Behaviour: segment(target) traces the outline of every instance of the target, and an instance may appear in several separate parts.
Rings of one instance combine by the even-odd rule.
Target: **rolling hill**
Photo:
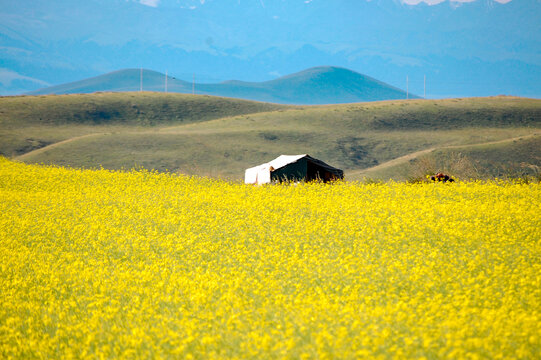
[[[367,178],[406,180],[421,167],[411,162],[430,155],[432,165],[437,169],[460,170],[448,160],[464,156],[479,169],[479,176],[500,175],[503,171],[509,175],[535,172],[541,165],[541,149],[538,145],[541,132],[541,100],[507,97],[430,100],[404,100],[320,106],[290,106],[197,95],[129,92],[125,93],[98,93],[94,94],[0,97],[0,155],[30,163],[47,163],[77,167],[103,167],[113,169],[138,167],[196,175],[241,179],[246,168],[269,160],[281,154],[295,154],[306,153],[345,170],[347,180]]]
[[[0,155],[17,156],[47,145],[68,139],[98,132],[109,131],[121,132],[126,130],[141,129],[148,130],[165,126],[180,125],[226,117],[285,109],[289,107],[281,105],[215,97],[156,93],[147,92],[139,93],[107,93],[60,95],[5,97],[0,97]]]
[[[283,104],[332,104],[387,100],[404,99],[409,96],[404,91],[367,76],[341,67],[317,67],[269,81],[263,82],[228,81],[214,84],[198,83],[190,83],[170,77],[167,78],[167,92],[191,93],[244,99]],[[33,95],[54,94],[70,94],[81,93],[137,91],[141,90],[162,92],[166,92],[166,78],[165,74],[149,70],[133,69],[126,69],[71,83],[49,87],[29,93]],[[409,94],[410,99],[417,97]]]

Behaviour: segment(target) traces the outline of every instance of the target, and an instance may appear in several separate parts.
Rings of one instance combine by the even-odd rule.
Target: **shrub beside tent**
[[[262,184],[274,182],[293,181],[321,181],[326,182],[336,180],[343,179],[344,175],[342,170],[331,166],[306,154],[300,155],[282,155],[275,159],[267,163],[247,169],[245,172],[245,184]]]

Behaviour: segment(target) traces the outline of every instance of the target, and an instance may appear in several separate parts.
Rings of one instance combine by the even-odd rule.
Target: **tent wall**
[[[270,168],[266,165],[263,165],[251,168],[245,170],[245,184],[262,184],[271,182],[270,173]]]
[[[280,182],[287,181],[302,181],[306,179],[307,169],[307,158],[302,158],[295,162],[275,170],[271,174],[271,180]]]
[[[252,168],[246,169],[245,176],[245,183],[254,184],[260,184],[272,182],[303,181],[321,181],[326,182],[341,179],[344,177],[342,170],[333,167],[320,160],[313,158],[306,154],[301,155],[282,155],[268,163],[263,164]]]
[[[307,173],[307,181],[311,181],[318,180],[326,182],[341,179],[343,179],[343,172],[342,170],[331,167],[326,164],[319,161],[317,162],[308,160]]]
[[[307,170],[306,181],[323,180],[325,179],[325,169],[312,162],[308,161],[307,164]]]

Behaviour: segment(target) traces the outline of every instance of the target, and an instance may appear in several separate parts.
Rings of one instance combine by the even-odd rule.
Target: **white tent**
[[[263,164],[245,170],[245,184],[263,184],[271,182],[271,172],[288,164],[293,163],[302,158],[306,156],[306,154],[301,155],[282,155],[275,159],[267,163]]]
[[[282,155],[271,161],[245,170],[245,184],[264,184],[269,183],[274,180],[280,181],[285,180],[313,180],[318,179],[326,181],[338,178],[343,178],[343,171],[330,166],[319,160],[313,158],[306,154],[299,155]]]

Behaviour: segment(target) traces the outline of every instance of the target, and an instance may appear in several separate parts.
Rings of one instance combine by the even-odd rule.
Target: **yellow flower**
[[[145,171],[122,172],[25,165],[0,159],[0,358],[237,358],[537,358],[541,347],[541,222],[541,184],[497,182],[460,182],[451,187],[431,184],[371,184],[351,183],[256,187],[230,182]]]

